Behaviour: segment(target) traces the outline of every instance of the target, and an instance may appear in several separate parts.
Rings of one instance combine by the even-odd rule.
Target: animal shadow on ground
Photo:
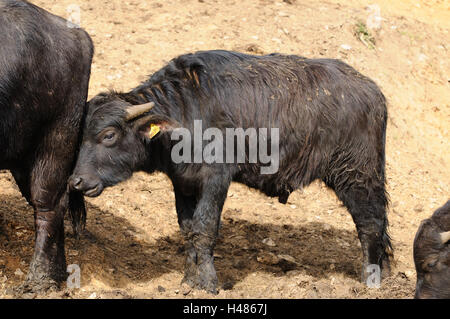
[[[240,219],[227,217],[222,219],[220,232],[215,251],[215,263],[221,288],[229,289],[253,272],[265,272],[278,276],[283,276],[290,271],[296,271],[319,279],[328,277],[331,271],[358,280],[361,262],[361,252],[355,231],[342,230],[316,222],[310,222],[300,226],[251,223]],[[69,223],[66,219],[66,255],[68,264],[78,264],[81,269],[82,286],[93,280],[100,281],[110,287],[121,288],[130,283],[147,282],[171,271],[183,275],[184,263],[184,240],[178,231],[169,236],[161,237],[152,243],[139,239],[137,235],[142,232],[125,219],[103,211],[98,207],[88,204],[88,220],[86,228],[80,239],[74,239]],[[4,197],[0,209],[0,220],[3,220],[0,235],[0,247],[2,254],[1,259],[13,260],[5,265],[0,265],[0,269],[10,273],[15,271],[14,267],[20,267],[26,273],[33,252],[34,234],[32,209],[18,196]]]

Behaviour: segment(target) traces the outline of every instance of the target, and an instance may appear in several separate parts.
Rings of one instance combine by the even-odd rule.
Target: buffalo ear
[[[174,120],[168,117],[161,115],[156,115],[155,114],[146,116],[135,121],[133,126],[134,130],[146,140],[151,140],[157,138],[165,133],[170,133],[176,128],[181,127],[181,124]]]

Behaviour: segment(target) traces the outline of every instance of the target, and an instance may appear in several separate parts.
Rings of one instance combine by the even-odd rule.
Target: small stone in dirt
[[[303,274],[303,272],[299,270],[295,269],[294,270],[290,270],[286,271],[286,275],[290,277],[293,277],[298,276],[302,274]]]
[[[139,38],[136,42],[136,43],[141,44],[147,44],[149,41],[148,40],[143,38]]]
[[[270,252],[267,252],[257,256],[257,261],[263,264],[270,265],[275,265],[279,263],[280,259],[274,254]]]
[[[25,274],[20,270],[22,269],[16,269],[16,271],[14,273],[15,276],[17,276],[21,277]]]
[[[296,264],[296,262],[295,258],[289,255],[281,254],[276,257],[280,258],[281,260],[285,260],[292,263]]]
[[[281,254],[277,256],[279,260],[278,264],[284,272],[289,271],[295,269],[297,263],[296,261],[292,256]]]
[[[417,212],[422,212],[423,210],[423,206],[420,204],[418,204],[414,207],[414,211]]]
[[[276,245],[274,241],[270,238],[266,238],[262,240],[262,243],[266,245],[271,247],[275,247]]]
[[[179,294],[180,290],[176,289],[174,292],[176,293],[174,294]]]
[[[166,291],[166,289],[162,286],[159,285],[157,288],[158,290],[158,292],[162,293]]]
[[[25,293],[21,295],[21,298],[24,299],[34,299],[38,296],[37,295],[36,293]]]
[[[255,44],[248,44],[244,49],[245,51],[257,54],[264,54],[264,50],[259,46]]]
[[[96,293],[92,293],[88,298],[89,299],[95,299],[97,297]]]

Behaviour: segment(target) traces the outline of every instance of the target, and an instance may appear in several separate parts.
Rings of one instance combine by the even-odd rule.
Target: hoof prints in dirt
[[[228,218],[223,221],[220,234],[215,251],[215,262],[220,282],[229,289],[230,283],[237,283],[250,274],[259,271],[282,276],[288,271],[296,270],[318,279],[327,277],[331,269],[357,280],[359,275],[359,266],[361,262],[358,240],[355,233],[333,228],[324,229],[323,223],[308,223],[303,226],[295,227],[288,225],[281,226],[269,224],[253,224],[246,221]],[[104,281],[115,288],[123,287],[129,282],[146,282],[167,273],[176,272],[182,275],[184,270],[184,243],[181,235],[177,232],[170,236],[161,237],[153,243],[142,241],[129,233],[137,230],[122,218],[115,216],[106,223],[96,223],[101,220],[103,212],[96,207],[89,207],[91,223],[88,222],[88,229],[77,245],[82,252],[77,260],[81,263],[83,275],[88,275]],[[285,255],[294,257],[296,263],[287,265],[281,259],[277,264],[271,265],[258,262],[258,255],[268,252],[278,256]],[[277,245],[270,248],[262,242],[265,237],[274,238]],[[129,232],[124,232],[125,227]]]

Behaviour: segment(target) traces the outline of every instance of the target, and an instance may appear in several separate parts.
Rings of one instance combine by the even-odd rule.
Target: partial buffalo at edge
[[[38,291],[57,286],[67,277],[64,247],[64,214],[68,210],[72,219],[75,233],[83,229],[86,213],[82,194],[68,189],[67,182],[74,166],[81,139],[82,122],[84,117],[93,51],[93,45],[90,38],[86,32],[63,19],[25,1],[0,0],[0,169],[10,170],[22,194],[34,208],[35,226],[35,250],[23,290]]]

